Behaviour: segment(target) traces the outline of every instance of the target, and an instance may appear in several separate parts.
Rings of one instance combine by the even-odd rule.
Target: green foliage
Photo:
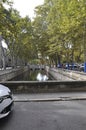
[[[48,13],[47,20],[48,25],[48,29],[47,31],[50,36],[49,43],[49,51],[51,55],[55,53],[58,53],[59,56],[61,51],[62,52],[61,57],[63,54],[63,60],[67,60],[67,58],[70,62],[70,56],[71,52],[73,56],[72,62],[76,60],[76,52],[77,54],[78,55],[82,55],[83,47],[83,34],[86,29],[86,27],[84,31],[84,24],[86,24],[86,20],[85,22],[86,16],[86,2],[83,0],[77,1],[79,0],[53,0],[47,1],[49,0],[45,0],[46,4],[50,6],[50,9]],[[79,60],[75,62],[78,62],[82,59],[77,59]],[[71,48],[70,50],[70,46],[71,44]]]
[[[24,61],[27,62],[32,58],[35,57],[34,48],[34,46],[32,42],[32,24],[30,18],[26,16],[25,18],[21,18],[21,17],[18,11],[12,8],[12,7],[7,10],[3,5],[3,0],[2,3],[0,5],[1,6],[0,11],[0,19],[1,17],[0,24],[0,33],[4,39],[8,42],[8,45],[12,59],[13,65],[14,63],[13,59],[17,60],[19,58]],[[7,2],[6,0],[5,2]]]
[[[5,8],[3,3],[12,4],[10,0],[1,0],[0,3],[0,35],[1,35],[7,40],[9,44],[8,44],[10,51],[12,57],[19,57],[27,62],[31,60],[35,61],[35,59],[39,58],[38,55],[39,53],[41,56],[41,60],[43,64],[44,60],[45,62],[48,55],[50,62],[57,65],[57,62],[82,62],[83,60],[83,54],[84,48],[83,44],[86,44],[86,4],[85,0],[45,0],[44,4],[35,8],[35,12],[36,16],[32,22],[29,17],[22,18],[17,10],[14,9],[10,6],[9,10],[5,9]]]

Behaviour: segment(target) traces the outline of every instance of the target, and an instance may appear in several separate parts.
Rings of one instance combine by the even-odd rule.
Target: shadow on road
[[[1,129],[3,126],[7,127],[5,126],[9,124],[7,123],[11,122],[9,121],[12,120],[12,119],[14,111],[12,111],[7,117],[0,119],[0,129],[3,130]]]

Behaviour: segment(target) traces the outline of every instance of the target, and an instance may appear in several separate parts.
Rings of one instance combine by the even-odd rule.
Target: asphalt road
[[[86,130],[86,100],[81,100],[79,101],[64,101],[46,102],[15,102],[14,106],[14,110],[13,111],[7,118],[3,119],[0,120],[0,130]]]

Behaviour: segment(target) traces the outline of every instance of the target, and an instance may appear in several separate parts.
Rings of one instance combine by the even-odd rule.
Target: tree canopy
[[[86,1],[84,0],[44,0],[44,4],[36,7],[35,10],[35,14],[36,14],[33,20],[31,20],[28,15],[24,18],[21,17],[18,11],[12,8],[12,1],[8,0],[1,0],[0,3],[0,19],[1,17],[0,24],[0,33],[8,43],[10,51],[12,58],[13,59],[17,57],[22,59],[24,61],[25,59],[25,62],[29,62],[36,59],[40,57],[41,63],[45,63],[47,62],[47,58],[48,56],[49,63],[55,64],[59,63],[70,62],[83,62],[84,58],[84,53],[86,50]],[[8,10],[4,7],[4,3],[5,3],[9,4],[10,8]]]

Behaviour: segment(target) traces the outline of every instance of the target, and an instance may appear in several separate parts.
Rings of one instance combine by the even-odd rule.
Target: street
[[[14,110],[13,111],[9,116],[4,119],[1,119],[0,122],[0,130],[86,130],[86,100],[79,100],[75,101],[63,101],[43,102],[15,102],[14,106]]]

